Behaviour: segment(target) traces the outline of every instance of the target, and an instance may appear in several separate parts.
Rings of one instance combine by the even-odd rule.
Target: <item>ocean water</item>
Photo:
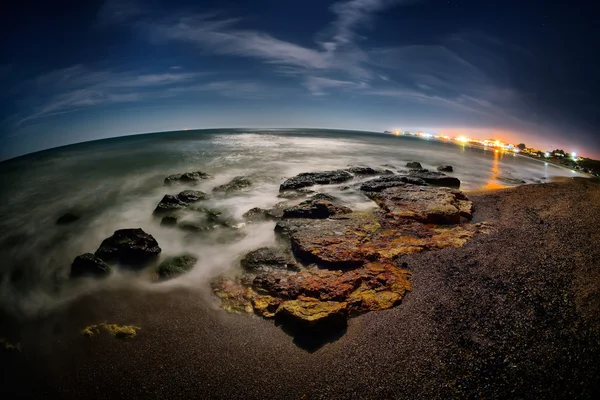
[[[402,169],[408,161],[418,161],[426,168],[434,170],[441,164],[453,165],[456,171],[448,174],[460,178],[462,190],[491,189],[505,186],[498,176],[522,179],[528,183],[536,183],[562,176],[578,176],[571,171],[520,156],[432,141],[365,132],[297,129],[262,130],[235,129],[174,132],[131,136],[85,143],[49,150],[0,163],[0,309],[15,315],[30,315],[50,310],[85,293],[110,287],[140,287],[149,290],[175,290],[184,285],[206,292],[210,278],[235,268],[240,257],[249,251],[275,243],[274,222],[244,224],[242,214],[253,207],[269,208],[284,199],[277,198],[279,184],[286,178],[302,172],[330,170],[355,165]],[[149,270],[134,272],[119,268],[107,279],[67,279],[71,263],[78,254],[95,251],[103,240],[122,228],[141,228],[155,237],[163,250],[159,261],[171,256],[187,253],[196,255],[199,260],[195,268],[184,276],[161,283],[151,283]],[[247,190],[227,195],[216,195],[202,203],[203,207],[220,210],[231,221],[239,223],[239,239],[224,241],[218,232],[199,234],[162,226],[152,212],[164,194],[176,194],[185,187],[165,187],[162,182],[167,175],[188,171],[204,171],[215,177],[193,188],[210,193],[213,187],[229,182],[234,176],[248,176],[255,184]],[[316,187],[318,191],[333,193],[353,209],[368,209],[375,205],[356,190],[340,191],[340,187],[347,184]],[[80,220],[68,225],[56,226],[56,219],[67,212],[81,216]],[[188,213],[183,219],[194,220],[194,213]]]

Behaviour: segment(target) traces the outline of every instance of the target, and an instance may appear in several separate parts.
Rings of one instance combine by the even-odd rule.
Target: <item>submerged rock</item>
[[[357,166],[353,167],[350,167],[345,170],[355,175],[363,176],[376,175],[386,175],[393,174],[393,172],[389,170],[375,169],[370,167],[362,166]]]
[[[197,258],[191,255],[182,255],[175,257],[171,258],[164,261],[157,267],[156,272],[158,279],[163,280],[169,279],[187,272],[193,268],[197,262]]]
[[[183,209],[187,207],[191,204],[198,201],[203,200],[208,198],[208,195],[204,192],[192,190],[185,190],[176,195],[165,195],[161,200],[155,209],[153,214],[161,214],[178,210]]]
[[[410,176],[420,179],[430,184],[441,186],[452,187],[460,188],[460,180],[457,178],[448,176],[441,172],[433,171],[429,171],[425,169],[409,171]]]
[[[353,211],[347,207],[338,205],[328,200],[309,199],[293,207],[287,208],[283,211],[283,218],[312,218],[316,219],[323,218],[327,218],[334,215],[351,213]]]
[[[426,182],[419,178],[410,176],[388,175],[390,176],[384,176],[371,180],[365,182],[360,186],[360,190],[367,192],[378,192],[388,188],[395,187],[401,187],[407,184],[418,185],[426,185]]]
[[[332,171],[316,172],[302,173],[284,181],[280,186],[280,191],[300,189],[318,184],[328,184],[341,183],[352,179],[352,175],[348,172],[343,170],[336,170]]]
[[[179,218],[178,216],[166,216],[162,218],[161,221],[160,225],[163,226],[173,226],[177,225]]]
[[[91,253],[86,253],[76,257],[71,266],[70,277],[75,278],[85,276],[105,276],[109,274],[111,270],[110,266],[107,264],[100,258]]]
[[[418,162],[408,162],[406,165],[407,168],[412,169],[422,169],[422,165]]]
[[[194,185],[200,182],[200,181],[212,178],[209,174],[199,171],[195,172],[188,172],[181,174],[174,174],[169,176],[164,179],[164,184],[169,186],[172,185],[183,184]]]
[[[63,225],[71,223],[80,219],[80,217],[70,213],[68,213],[58,218],[56,222],[57,225]]]
[[[289,253],[278,248],[268,247],[263,247],[246,254],[240,262],[241,265],[246,271],[254,273],[261,272],[270,271],[274,269],[291,270],[298,270],[299,268],[297,264]]]
[[[437,167],[437,170],[443,172],[453,172],[453,167],[450,165],[441,165]]]
[[[308,189],[299,189],[295,190],[287,190],[282,192],[277,195],[278,198],[293,199],[302,198],[315,193],[315,191]]]
[[[157,257],[161,250],[156,240],[149,234],[138,228],[132,229],[123,229],[115,231],[112,236],[104,240],[94,255],[106,262],[116,262],[129,265],[141,265]]]
[[[495,179],[497,179],[500,181],[510,184],[519,185],[519,184],[523,184],[527,183],[525,181],[518,178],[503,176],[499,176]]]
[[[248,177],[239,176],[232,179],[229,183],[218,186],[213,189],[213,192],[222,192],[227,193],[244,189],[250,187],[253,183]]]

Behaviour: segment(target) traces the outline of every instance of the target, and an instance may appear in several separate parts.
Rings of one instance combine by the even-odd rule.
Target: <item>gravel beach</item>
[[[464,398],[598,398],[600,382],[600,180],[577,179],[491,191],[466,193],[475,204],[475,222],[487,221],[492,232],[475,236],[463,247],[403,256],[400,260],[412,271],[413,290],[394,309],[369,313],[351,319],[344,336],[312,352],[297,347],[289,336],[270,321],[253,316],[229,314],[219,308],[208,287],[196,290],[146,291],[135,289],[95,293],[41,319],[16,325],[4,320],[7,337],[18,337],[22,350],[0,352],[2,373],[2,398],[147,398],[289,399]],[[106,321],[142,327],[135,339],[121,340],[105,335],[89,338],[79,334],[84,326]]]

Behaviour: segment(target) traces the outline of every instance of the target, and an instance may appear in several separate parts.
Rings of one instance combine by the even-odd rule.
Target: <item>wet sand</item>
[[[12,334],[20,337],[22,352],[1,352],[3,398],[162,398],[282,399],[469,398],[595,398],[600,384],[600,180],[575,179],[566,181],[469,194],[476,207],[475,221],[488,221],[494,229],[489,235],[477,235],[463,247],[401,257],[413,272],[413,289],[398,307],[386,311],[372,312],[350,320],[346,334],[312,353],[297,347],[289,336],[271,322],[252,316],[228,314],[216,306],[207,288],[198,291],[180,290],[161,293],[136,290],[96,293],[48,316],[14,328]],[[84,326],[104,321],[142,326],[134,340],[120,340],[104,335],[88,339],[79,333]],[[5,319],[4,329],[11,330]]]

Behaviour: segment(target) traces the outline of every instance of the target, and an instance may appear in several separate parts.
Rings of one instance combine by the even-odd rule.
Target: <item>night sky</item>
[[[183,1],[26,1],[4,2],[0,7],[2,37],[0,64],[0,160],[59,145],[127,134],[195,128],[232,127],[318,127],[380,131],[392,129],[418,129],[519,142],[545,150],[562,148],[566,151],[600,158],[600,102],[596,93],[600,87],[597,59],[600,50],[593,1],[431,0],[360,0],[338,1],[313,0]]]

